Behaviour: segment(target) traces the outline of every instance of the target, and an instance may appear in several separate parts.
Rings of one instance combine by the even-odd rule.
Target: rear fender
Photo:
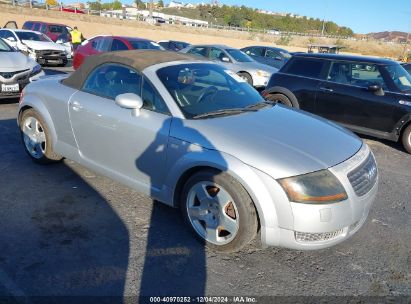
[[[57,142],[57,135],[55,129],[54,123],[49,112],[42,99],[37,95],[28,92],[22,97],[24,98],[20,101],[19,112],[17,122],[20,128],[20,126],[22,113],[29,108],[33,108],[44,120],[48,127],[52,141],[53,147],[54,150],[55,143]]]

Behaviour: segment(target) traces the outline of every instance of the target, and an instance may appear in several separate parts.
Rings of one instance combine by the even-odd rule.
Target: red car
[[[59,37],[63,35],[64,36],[70,37],[70,27],[67,26],[62,24],[53,23],[49,23],[40,21],[26,21],[23,25],[22,29],[24,29],[36,31],[41,32],[47,36],[53,41],[55,42]]]
[[[81,10],[72,8],[62,8],[61,11],[80,14],[85,14],[85,12]]]
[[[139,38],[130,37],[112,36],[97,36],[83,42],[80,46],[78,46],[74,54],[73,63],[73,68],[76,69],[81,65],[86,57],[92,55],[113,51],[129,50],[138,49],[151,49],[164,50],[164,48],[154,42],[150,40]]]

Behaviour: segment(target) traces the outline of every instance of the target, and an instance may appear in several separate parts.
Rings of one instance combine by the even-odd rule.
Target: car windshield
[[[13,52],[14,50],[5,42],[0,38],[0,52]]]
[[[155,42],[142,40],[130,40],[129,42],[133,48],[134,49],[147,49],[162,50],[163,48]]]
[[[170,66],[162,68],[157,71],[158,76],[182,111],[186,118],[193,119],[211,113],[223,114],[227,115],[239,113],[241,109],[247,109],[264,101],[260,94],[244,80],[235,73],[215,64],[209,64],[193,63]]]
[[[238,62],[253,62],[254,60],[249,56],[243,52],[239,50],[235,49],[226,49],[227,53],[232,57]]]
[[[25,40],[38,41],[46,42],[48,41],[44,35],[33,32],[21,32],[17,31],[19,32],[15,32],[19,39],[21,40]]]
[[[384,68],[387,70],[390,77],[401,92],[411,92],[411,75],[399,64],[394,64],[392,65],[388,65]]]

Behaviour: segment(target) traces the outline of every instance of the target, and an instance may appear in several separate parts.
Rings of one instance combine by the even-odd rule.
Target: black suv
[[[411,154],[411,75],[397,62],[385,59],[343,55],[321,54],[295,54],[280,70],[272,76],[263,95],[266,99],[310,112],[334,121],[356,132],[394,141],[402,140],[403,146]]]

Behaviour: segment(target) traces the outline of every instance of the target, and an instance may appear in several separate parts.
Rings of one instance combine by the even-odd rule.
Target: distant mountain
[[[374,39],[387,41],[400,42],[405,42],[407,39],[407,34],[406,32],[394,31],[383,31],[385,32],[370,33],[366,35]],[[409,35],[408,39],[411,39],[411,33],[410,36]]]

